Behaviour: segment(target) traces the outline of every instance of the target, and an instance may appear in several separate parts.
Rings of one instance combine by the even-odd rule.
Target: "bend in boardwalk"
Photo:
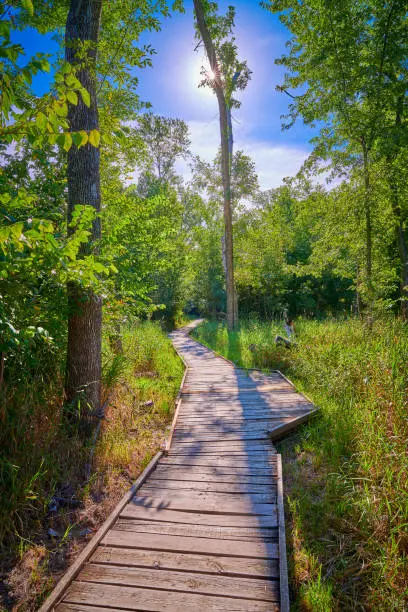
[[[122,511],[73,581],[68,586],[55,609],[61,612],[132,610],[274,611],[289,612],[280,458],[271,441],[271,436],[288,428],[314,411],[313,405],[302,396],[278,373],[266,374],[237,368],[189,337],[191,325],[172,334],[173,343],[187,365],[187,369],[170,451],[159,460],[155,468]]]

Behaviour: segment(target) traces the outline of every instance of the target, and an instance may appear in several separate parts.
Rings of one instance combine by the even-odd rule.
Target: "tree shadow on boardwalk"
[[[169,455],[159,462],[158,469],[163,475],[163,488],[152,495],[147,481],[132,502],[147,508],[167,509],[186,513],[186,523],[192,520],[187,514],[207,515],[206,524],[219,524],[219,517],[224,515],[226,524],[241,525],[233,530],[236,546],[234,555],[241,558],[251,558],[253,542],[257,543],[256,556],[263,564],[262,578],[276,581],[278,550],[277,544],[276,473],[276,453],[268,433],[273,410],[258,387],[265,383],[265,377],[259,379],[252,373],[237,368],[187,336],[177,331],[172,338],[177,350],[181,353],[189,368],[181,407]],[[175,486],[185,483],[187,488],[166,488],[165,473],[170,473]],[[246,537],[245,524],[251,525],[251,538]],[[241,348],[234,343],[234,357]],[[219,527],[219,539],[226,537]]]

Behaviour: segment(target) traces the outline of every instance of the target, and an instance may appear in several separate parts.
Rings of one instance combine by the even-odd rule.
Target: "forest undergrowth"
[[[2,503],[0,507],[0,535],[2,555],[0,559],[0,610],[35,611],[55,583],[164,442],[173,416],[174,403],[183,373],[183,366],[159,324],[150,322],[137,322],[122,332],[123,352],[114,351],[115,343],[106,336],[103,347],[105,414],[96,446],[92,449],[92,437],[86,441],[73,429],[65,423],[62,415],[63,355],[53,352],[52,345],[31,347],[31,368],[22,363],[14,368],[15,379],[2,388],[0,443],[0,482]]]
[[[297,342],[291,349],[274,346],[275,334],[284,334],[281,324],[255,321],[242,321],[238,331],[229,334],[223,323],[207,322],[193,332],[197,339],[241,366],[280,370],[294,382],[298,390],[305,392],[320,409],[319,415],[311,422],[278,444],[283,460],[290,581],[293,609],[320,612],[353,610],[402,611],[408,607],[408,457],[406,443],[408,435],[408,327],[395,319],[378,321],[371,327],[356,319],[317,321],[300,320],[296,322]]]

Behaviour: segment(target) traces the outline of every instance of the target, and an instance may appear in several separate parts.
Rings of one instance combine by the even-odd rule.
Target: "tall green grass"
[[[275,333],[284,334],[279,323],[242,322],[238,331],[228,334],[224,325],[208,322],[194,332],[198,339],[241,366],[280,369],[320,407],[320,417],[279,445],[284,458],[284,475],[288,506],[288,540],[291,556],[291,578],[296,610],[363,610],[400,611],[408,609],[408,332],[406,324],[396,320],[379,321],[369,328],[357,319],[341,321],[296,321],[297,343],[290,349],[274,346]],[[248,348],[251,344],[257,345],[252,353]]]
[[[123,386],[119,385],[108,412],[109,421],[104,427],[97,446],[95,457],[99,469],[110,470],[122,470],[126,466],[131,476],[136,476],[141,461],[147,463],[165,437],[166,427],[171,421],[174,411],[174,403],[184,371],[183,364],[176,354],[170,342],[158,323],[142,322],[123,330],[123,354],[117,355],[113,353],[108,343],[104,344],[105,370],[115,374],[116,382],[124,382]],[[120,367],[116,365],[119,357]]]
[[[61,558],[64,538],[54,542],[47,534],[49,527],[67,534],[78,520],[86,526],[88,518],[93,528],[96,522],[86,513],[89,505],[99,522],[104,518],[104,507],[109,508],[109,496],[120,496],[133,478],[143,469],[164,439],[173,414],[175,400],[183,372],[183,366],[166,334],[158,323],[134,321],[122,333],[123,353],[114,353],[107,337],[103,342],[104,398],[108,398],[106,414],[92,458],[93,469],[90,480],[86,483],[87,465],[91,455],[91,440],[86,441],[65,423],[63,416],[63,378],[64,354],[42,347],[40,353],[30,355],[36,366],[27,371],[26,364],[16,365],[7,372],[7,381],[1,389],[0,426],[0,573],[5,574],[21,556],[21,561],[12,573],[10,591],[20,609],[31,610],[38,609],[40,600],[52,586],[49,567],[51,558]],[[56,516],[48,514],[48,505],[52,495],[68,485],[82,505],[78,512],[62,509]],[[27,564],[36,568],[28,570]]]

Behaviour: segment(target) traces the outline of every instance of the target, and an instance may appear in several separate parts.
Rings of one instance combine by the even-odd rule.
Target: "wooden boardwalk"
[[[177,411],[170,449],[156,458],[139,488],[135,488],[119,506],[79,560],[41,610],[56,610],[60,612],[106,612],[114,610],[199,611],[289,611],[283,508],[281,464],[271,439],[282,434],[314,411],[313,405],[296,391],[280,373],[267,374],[239,369],[193,340],[187,335],[191,325],[172,334],[173,344],[188,366]]]

